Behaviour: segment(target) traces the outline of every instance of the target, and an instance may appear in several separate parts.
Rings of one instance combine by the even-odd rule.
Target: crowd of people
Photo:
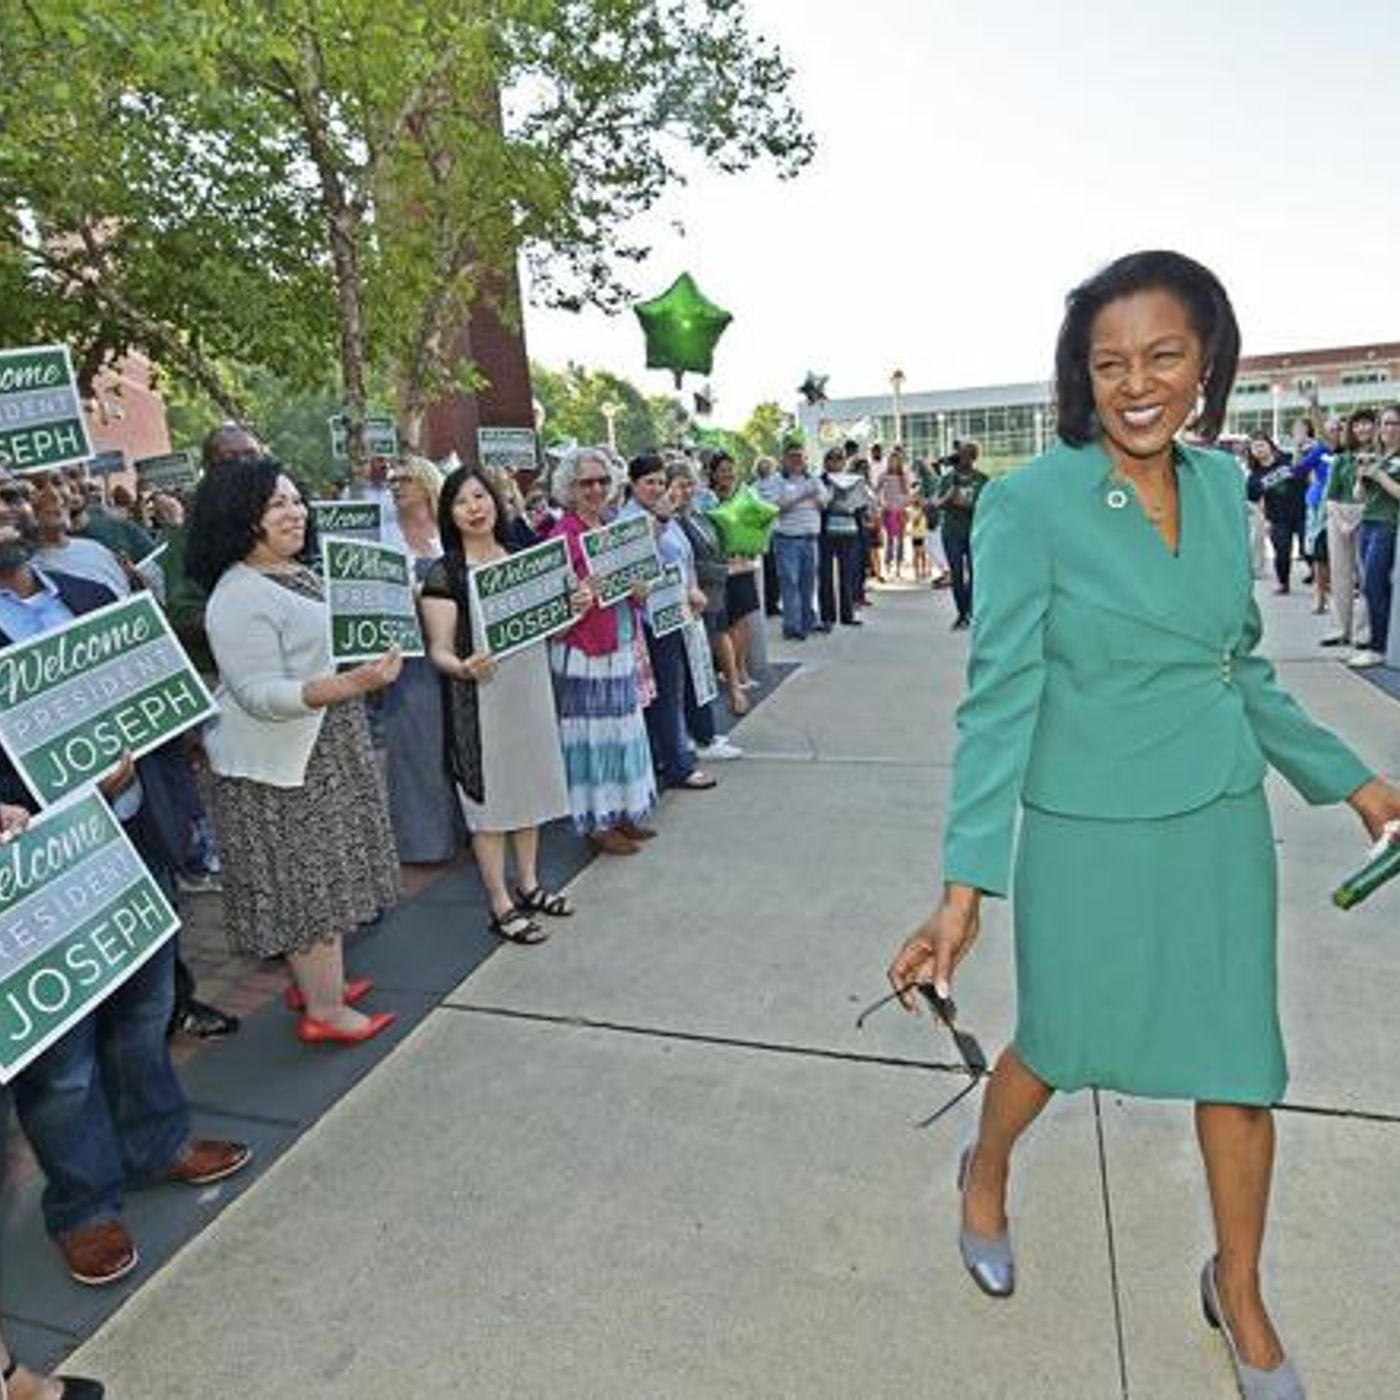
[[[1362,407],[1345,416],[1301,417],[1292,424],[1290,447],[1285,449],[1263,430],[1246,439],[1244,461],[1251,512],[1252,561],[1256,578],[1266,571],[1266,540],[1272,557],[1276,594],[1291,593],[1296,562],[1305,568],[1303,583],[1312,587],[1315,613],[1332,617],[1333,629],[1319,640],[1323,647],[1349,649],[1347,664],[1362,670],[1396,661],[1390,635],[1395,569],[1397,516],[1400,512],[1400,404],[1379,410]]]

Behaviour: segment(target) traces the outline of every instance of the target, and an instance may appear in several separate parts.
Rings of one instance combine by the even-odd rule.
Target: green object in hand
[[[1346,878],[1333,893],[1333,903],[1343,910],[1350,909],[1364,900],[1378,888],[1400,873],[1400,841],[1391,841],[1363,867]]]

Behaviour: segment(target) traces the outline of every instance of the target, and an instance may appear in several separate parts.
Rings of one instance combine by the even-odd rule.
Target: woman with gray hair
[[[571,812],[575,827],[600,853],[632,855],[656,833],[642,823],[657,802],[657,790],[639,692],[635,644],[639,626],[636,609],[646,592],[638,588],[632,597],[603,608],[595,603],[567,633],[549,643]],[[565,512],[550,533],[566,540],[575,571],[581,579],[588,574],[580,536],[601,525],[618,483],[608,454],[602,448],[583,448],[562,459],[552,475],[551,488]]]

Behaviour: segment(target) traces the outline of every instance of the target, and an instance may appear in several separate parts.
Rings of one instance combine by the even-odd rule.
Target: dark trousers
[[[950,575],[950,582],[958,618],[970,619],[973,607],[973,565],[970,534],[961,531],[951,532],[945,528],[942,533],[942,541]]]
[[[1360,550],[1362,570],[1362,589],[1366,600],[1370,621],[1371,650],[1384,655],[1387,651],[1392,604],[1391,587],[1397,536],[1396,526],[1387,523],[1363,520],[1360,525]]]
[[[684,782],[694,770],[695,761],[686,736],[684,709],[687,662],[682,632],[678,630],[657,639],[648,628],[645,632],[646,643],[653,670],[657,694],[644,713],[654,765],[661,783],[673,785]]]
[[[166,1039],[173,1003],[173,942],[168,941],[94,1011],[53,1044],[15,1079],[12,1089],[19,1120],[47,1180],[41,1204],[47,1231],[53,1236],[120,1215],[126,1181],[155,1180],[170,1168],[189,1136],[188,1106],[174,1074]]]
[[[1306,558],[1302,545],[1303,522],[1292,519],[1269,523],[1268,528],[1273,555],[1276,578],[1280,588],[1288,589],[1290,585],[1294,538],[1299,540],[1299,555]]]
[[[769,546],[762,557],[764,608],[766,616],[777,616],[781,614],[778,568],[773,544],[770,542]]]
[[[838,620],[846,625],[854,620],[854,608],[864,571],[863,542],[860,533],[820,535],[818,569],[818,601],[821,620],[830,626]]]

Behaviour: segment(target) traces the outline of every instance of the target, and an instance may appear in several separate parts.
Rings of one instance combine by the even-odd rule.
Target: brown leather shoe
[[[222,1140],[193,1140],[184,1148],[167,1173],[170,1180],[196,1186],[210,1184],[226,1178],[241,1170],[252,1157],[252,1149],[245,1144]]]
[[[109,1219],[75,1229],[59,1236],[57,1242],[71,1277],[78,1283],[90,1286],[102,1286],[115,1282],[130,1273],[139,1263],[139,1255],[131,1238],[120,1220]]]
[[[591,833],[589,839],[594,848],[600,852],[612,855],[631,855],[640,851],[640,845],[623,834],[620,830],[611,829]]]
[[[645,842],[654,839],[658,834],[655,829],[629,821],[620,822],[616,830],[626,838],[634,842]]]

